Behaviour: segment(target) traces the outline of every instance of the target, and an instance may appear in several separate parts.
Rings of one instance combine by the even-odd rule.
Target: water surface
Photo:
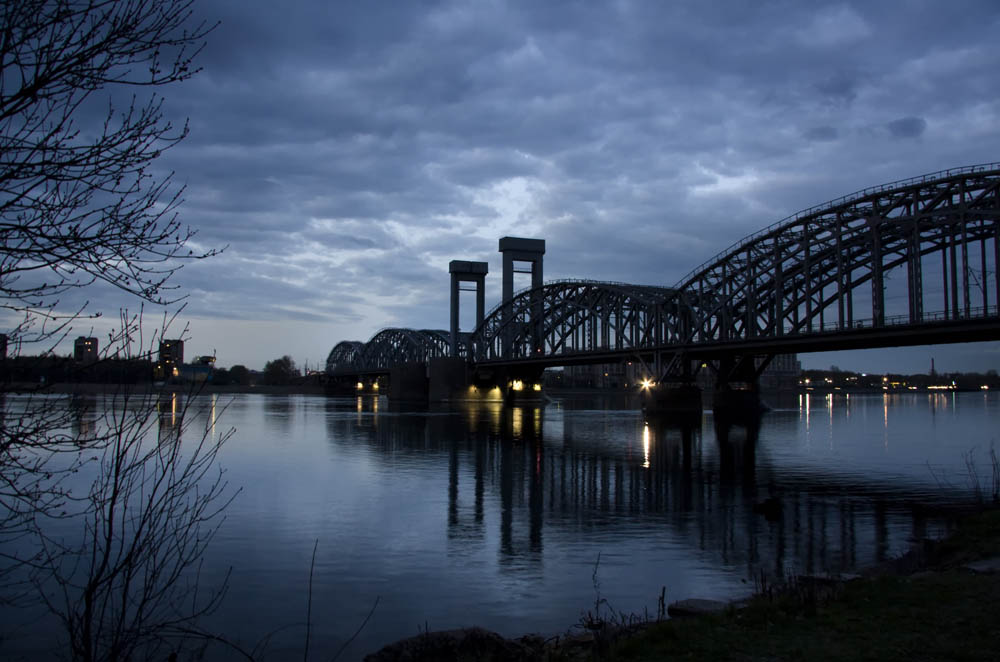
[[[870,565],[905,550],[912,539],[940,534],[948,524],[936,509],[972,498],[968,458],[986,480],[988,456],[1000,415],[1000,396],[989,393],[785,397],[756,427],[720,420],[709,411],[690,420],[646,420],[638,410],[608,399],[557,399],[524,407],[472,402],[437,411],[395,411],[384,399],[246,395],[198,397],[184,420],[168,420],[158,433],[191,437],[237,429],[219,457],[230,485],[241,488],[206,556],[202,582],[210,584],[232,568],[226,602],[206,623],[250,648],[269,632],[268,659],[301,659],[312,551],[317,548],[312,577],[312,650],[331,655],[362,623],[377,600],[371,619],[340,659],[357,659],[391,641],[423,631],[478,625],[509,635],[564,632],[601,598],[617,611],[654,614],[663,586],[669,601],[690,597],[729,598],[747,594],[756,576],[849,569]],[[781,501],[781,513],[768,519],[753,508],[770,497]]]

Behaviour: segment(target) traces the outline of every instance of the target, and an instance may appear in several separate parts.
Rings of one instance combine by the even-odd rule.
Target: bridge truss
[[[378,332],[366,343],[358,341],[342,341],[335,346],[328,356],[326,370],[328,374],[345,374],[386,373],[395,365],[418,362],[425,362],[433,358],[449,356],[450,346],[450,333],[443,330],[416,330],[401,328],[387,328]]]
[[[950,170],[867,189],[803,211],[747,237],[692,271],[675,288],[575,280],[556,281],[522,291],[494,308],[461,347],[459,354],[478,365],[563,365],[612,362],[634,357],[654,365],[657,374],[669,374],[685,363],[683,357],[766,356],[788,352],[993,339],[1000,338],[1000,163]],[[330,374],[385,372],[394,364],[448,356],[448,334],[444,331],[384,329],[367,343],[341,342],[331,351],[326,367]]]
[[[796,214],[741,241],[691,272],[674,289],[581,281],[562,281],[523,291],[491,311],[472,338],[476,363],[538,362],[552,365],[591,362],[657,354],[705,356],[743,350],[762,353],[973,340],[1000,337],[997,319],[1000,294],[1000,163],[948,171],[869,189]]]

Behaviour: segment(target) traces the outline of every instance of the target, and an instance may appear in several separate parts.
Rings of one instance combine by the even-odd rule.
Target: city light
[[[532,390],[537,392],[542,390],[542,385],[537,383],[532,385]]]
[[[643,468],[650,468],[650,430],[649,430],[648,422],[644,424],[642,436],[643,450],[644,459]]]
[[[654,384],[653,380],[648,379],[644,379],[641,383],[642,389],[647,389],[651,388]]]
[[[519,391],[523,390],[524,386],[522,380],[513,380],[510,387],[514,391]]]

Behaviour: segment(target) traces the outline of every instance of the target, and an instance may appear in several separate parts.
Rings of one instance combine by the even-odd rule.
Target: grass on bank
[[[969,517],[948,540],[928,546],[923,567],[908,576],[889,573],[842,584],[833,596],[819,592],[802,584],[779,596],[759,597],[747,609],[696,619],[672,620],[656,624],[611,648],[608,660],[907,660],[1000,660],[1000,575],[975,574],[961,567],[974,560],[1000,556],[1000,509]]]

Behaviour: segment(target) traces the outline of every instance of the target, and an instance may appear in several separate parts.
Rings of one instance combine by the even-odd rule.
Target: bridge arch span
[[[346,372],[360,368],[365,343],[358,341],[340,341],[331,351],[328,356],[326,363],[326,373],[331,374],[338,372]]]
[[[682,319],[676,305],[676,292],[671,288],[596,281],[564,280],[547,283],[538,288],[523,290],[492,310],[473,334],[472,341],[477,361],[515,360],[561,355],[568,357],[605,350],[619,351],[660,345],[677,339],[665,336],[664,329],[682,328],[680,324],[668,325],[664,323],[667,317]]]
[[[747,237],[693,271],[676,287],[694,312],[693,324],[687,334],[689,343],[709,343],[868,327],[963,319],[996,315],[1000,286],[1000,163],[949,170],[867,189],[803,211]]]
[[[387,328],[378,332],[364,345],[360,365],[361,369],[370,371],[390,369],[394,365],[415,362],[425,362],[432,358],[445,357],[449,355],[450,347],[450,337],[448,331],[438,330],[417,330],[401,328]]]

